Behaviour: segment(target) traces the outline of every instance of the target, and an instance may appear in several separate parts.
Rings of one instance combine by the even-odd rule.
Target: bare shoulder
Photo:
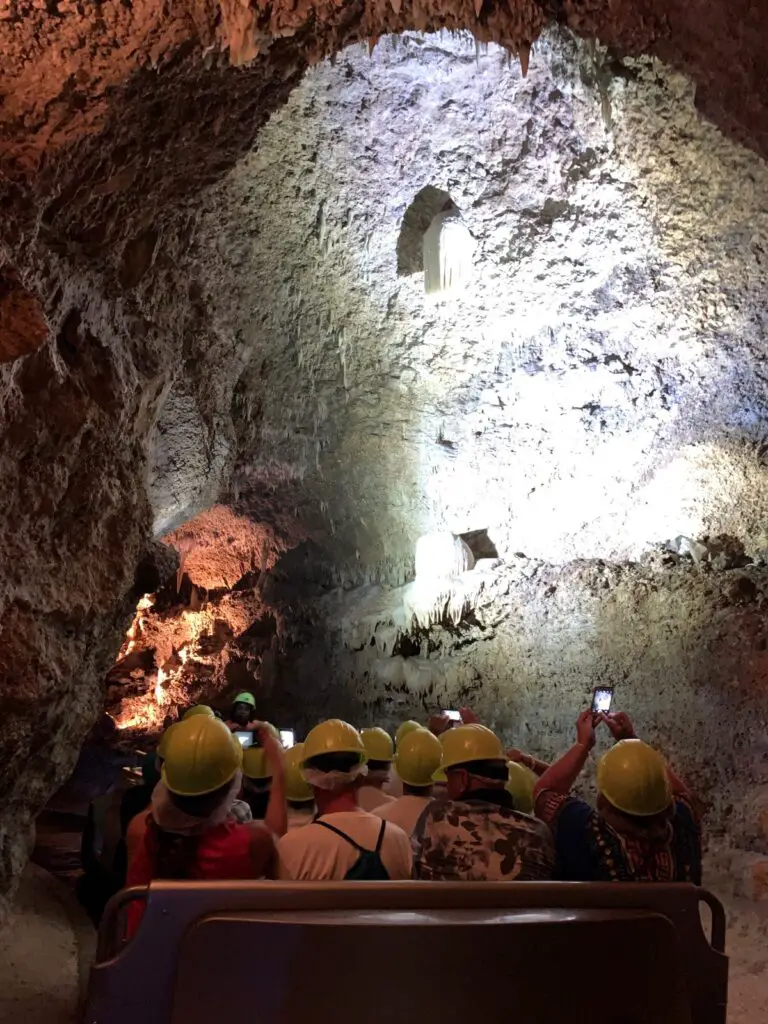
[[[299,828],[292,829],[287,832],[281,837],[275,837],[276,846],[281,852],[292,849],[297,846],[302,846],[306,841],[307,836],[311,834],[312,822]]]
[[[251,846],[258,847],[277,846],[279,839],[262,821],[257,822],[249,822],[243,823],[241,827],[247,829],[251,838]]]
[[[148,829],[149,812],[145,809],[131,819],[126,830],[125,840],[129,855],[138,848],[143,841]]]
[[[407,834],[400,826],[393,822],[385,819],[382,819],[386,821],[386,830],[385,835],[389,836],[391,841],[410,847],[410,840]]]
[[[148,810],[143,810],[134,816],[129,823],[126,832],[126,836],[137,840],[143,836],[147,828],[147,821],[149,814]]]

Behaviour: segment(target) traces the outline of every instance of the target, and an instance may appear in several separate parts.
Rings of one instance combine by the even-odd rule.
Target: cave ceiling
[[[135,0],[87,4],[70,0],[3,0],[0,11],[2,169],[11,181],[27,183],[40,206],[41,224],[68,245],[97,251],[125,231],[137,229],[158,208],[213,179],[250,147],[261,125],[307,66],[351,43],[405,30],[466,29],[480,40],[502,43],[528,63],[530,47],[547,25],[557,22],[624,55],[651,54],[688,75],[696,86],[696,105],[727,134],[765,154],[768,150],[768,108],[764,67],[766,32],[763,6],[746,0],[728,3],[703,0],[544,3],[522,0],[509,4],[480,0],[333,4],[302,2],[251,4],[233,0]]]

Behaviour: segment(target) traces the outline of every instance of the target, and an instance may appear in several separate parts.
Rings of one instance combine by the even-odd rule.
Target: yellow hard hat
[[[446,769],[474,761],[483,760],[498,760],[506,762],[507,758],[501,742],[492,730],[480,724],[467,724],[449,730],[442,741],[442,768]]]
[[[397,776],[406,784],[418,787],[426,787],[432,783],[434,772],[439,768],[442,754],[442,747],[439,741],[428,729],[420,728],[410,731],[399,741],[394,761]]]
[[[314,794],[312,788],[305,780],[301,772],[301,767],[304,757],[304,744],[300,743],[287,750],[284,755],[285,767],[285,785],[286,799],[296,803],[314,801]]]
[[[394,745],[391,736],[383,729],[379,727],[361,729],[360,734],[369,760],[387,762],[392,760],[394,753]]]
[[[414,730],[422,728],[422,726],[416,720],[406,720],[399,726],[396,732],[395,739],[396,744],[398,747],[404,737]]]
[[[270,778],[272,773],[268,765],[264,749],[258,746],[250,746],[243,750],[243,774],[248,778],[256,780]],[[273,724],[265,721],[256,724],[265,728],[279,741],[280,737],[279,732]],[[255,731],[254,738],[258,735]]]
[[[270,778],[272,774],[271,770],[268,765],[264,749],[259,747],[248,747],[243,752],[243,761],[242,768],[244,776],[251,779],[258,780]]]
[[[168,746],[172,732],[179,723],[174,723],[165,730],[162,735],[159,742],[156,753],[160,759],[165,759]]]
[[[435,784],[447,784],[447,776],[445,770],[440,767],[436,769],[432,776],[432,782]]]
[[[183,796],[200,796],[217,790],[232,780],[242,765],[242,750],[227,726],[221,721],[198,715],[174,725],[166,742],[162,778],[170,792]]]
[[[638,739],[625,739],[617,743],[600,760],[597,770],[597,786],[601,794],[618,810],[633,816],[646,817],[661,813],[669,806],[672,800],[672,791],[664,758],[650,746]]]
[[[531,770],[516,762],[509,762],[508,767],[509,774],[506,788],[513,798],[515,810],[532,815],[534,807],[534,789],[536,782],[536,776]]]
[[[189,708],[182,717],[182,721],[199,715],[204,716],[211,718],[215,717],[213,710],[208,705],[199,704]]]
[[[351,753],[358,754],[361,763],[367,761],[368,756],[360,734],[351,724],[338,719],[331,719],[320,723],[312,729],[305,740],[302,765],[312,758],[325,754],[336,753]]]

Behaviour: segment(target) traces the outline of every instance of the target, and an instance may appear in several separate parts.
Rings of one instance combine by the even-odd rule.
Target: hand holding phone
[[[595,713],[590,709],[586,709],[579,714],[576,725],[577,742],[588,751],[591,750],[595,743]]]
[[[446,709],[448,710],[443,710],[442,714],[448,717],[452,722],[456,722],[461,723],[461,714],[458,710],[454,710]]]
[[[286,750],[292,748],[295,744],[295,735],[294,730],[287,729],[285,730],[280,730],[280,738],[282,745]]]
[[[591,710],[593,714],[607,714],[610,710],[614,689],[613,687],[597,687],[593,692],[593,696]]]
[[[636,738],[632,721],[627,713],[623,712],[617,712],[613,714],[605,713],[603,719],[611,732],[615,740],[630,739]]]

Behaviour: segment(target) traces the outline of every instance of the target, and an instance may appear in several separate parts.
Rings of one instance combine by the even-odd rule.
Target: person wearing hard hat
[[[431,801],[433,792],[433,775],[440,765],[442,753],[442,743],[428,730],[420,727],[409,732],[399,741],[394,760],[394,767],[403,785],[403,795],[397,799],[375,808],[374,813],[384,820],[396,823],[411,837],[419,818]]]
[[[288,820],[287,825],[288,831],[311,823],[315,815],[315,802],[314,792],[308,782],[304,778],[301,769],[304,757],[304,743],[299,743],[286,750],[284,756],[285,778],[285,786],[288,809]]]
[[[402,741],[409,733],[424,727],[417,721],[412,719],[402,722],[396,731],[395,738],[396,747],[399,747]]]
[[[384,792],[384,787],[391,781],[391,767],[394,754],[394,746],[391,736],[381,727],[364,728],[360,733],[367,756],[367,775],[358,792],[358,804],[365,811],[372,811],[380,806],[394,801],[394,797]]]
[[[215,716],[213,709],[207,705],[201,704],[190,706],[184,713],[181,720],[186,720],[191,717],[194,717],[199,715],[207,717],[214,718]]]
[[[258,732],[273,774],[271,796],[264,823],[241,824],[232,820],[231,809],[242,785],[242,749],[225,724],[205,716],[196,716],[175,725],[165,744],[162,779],[153,792],[150,813],[145,817],[142,835],[134,848],[129,850],[127,885],[147,885],[154,879],[240,879],[274,876],[275,836],[285,832],[286,820],[282,748],[268,730],[263,728]],[[133,911],[129,931],[135,928],[142,914]]]
[[[526,814],[532,815],[534,811],[534,789],[538,778],[533,771],[514,761],[509,761],[508,766],[508,779],[506,788],[512,797],[513,805],[516,810]]]
[[[624,712],[595,714],[588,708],[577,718],[577,742],[539,778],[535,791],[535,814],[552,828],[555,835],[558,878],[576,881],[614,881],[701,882],[701,828],[695,802],[686,786],[678,779],[660,753],[636,737],[630,717]],[[605,722],[617,743],[599,760],[597,771],[598,795],[596,809],[569,794],[595,743],[595,726]]]
[[[142,767],[142,780],[146,779],[151,788],[146,800],[141,807],[135,809],[131,808],[126,810],[125,838],[127,863],[131,858],[134,851],[143,839],[146,817],[145,812],[150,805],[152,795],[157,785],[161,780],[162,767],[173,731],[179,723],[177,721],[165,729],[161,736],[155,752],[146,755],[146,760]]]
[[[402,781],[397,774],[396,770],[392,770],[388,781],[383,785],[383,792],[387,795],[396,798],[403,796],[404,790]],[[396,731],[395,738],[395,749],[397,749],[405,736],[410,732],[416,729],[425,728],[420,723],[414,720],[408,720],[401,723]]]
[[[544,824],[514,808],[512,795],[506,789],[508,778],[507,757],[500,740],[491,730],[477,722],[454,728],[442,738],[442,768],[445,772],[448,800],[432,800],[417,821],[413,834],[415,876],[420,879],[446,881],[512,881],[551,879],[554,868],[554,848],[551,833]]]
[[[257,731],[260,723],[255,720],[255,708],[256,704],[254,696],[249,692],[241,692],[234,699],[227,724],[233,732],[242,731]]]
[[[256,821],[263,820],[266,813],[269,801],[272,782],[271,765],[267,756],[267,752],[258,739],[256,743],[243,751],[243,788],[242,799],[250,810],[252,819]],[[279,744],[279,731],[270,723],[264,721],[261,725],[262,730],[268,730]]]
[[[408,837],[399,827],[363,810],[358,803],[358,792],[367,772],[367,752],[360,733],[348,723],[335,719],[323,722],[313,728],[305,740],[300,763],[303,776],[313,791],[318,814],[314,821],[283,836],[278,845],[278,870],[280,879],[300,881],[406,879],[411,877],[412,855]]]

